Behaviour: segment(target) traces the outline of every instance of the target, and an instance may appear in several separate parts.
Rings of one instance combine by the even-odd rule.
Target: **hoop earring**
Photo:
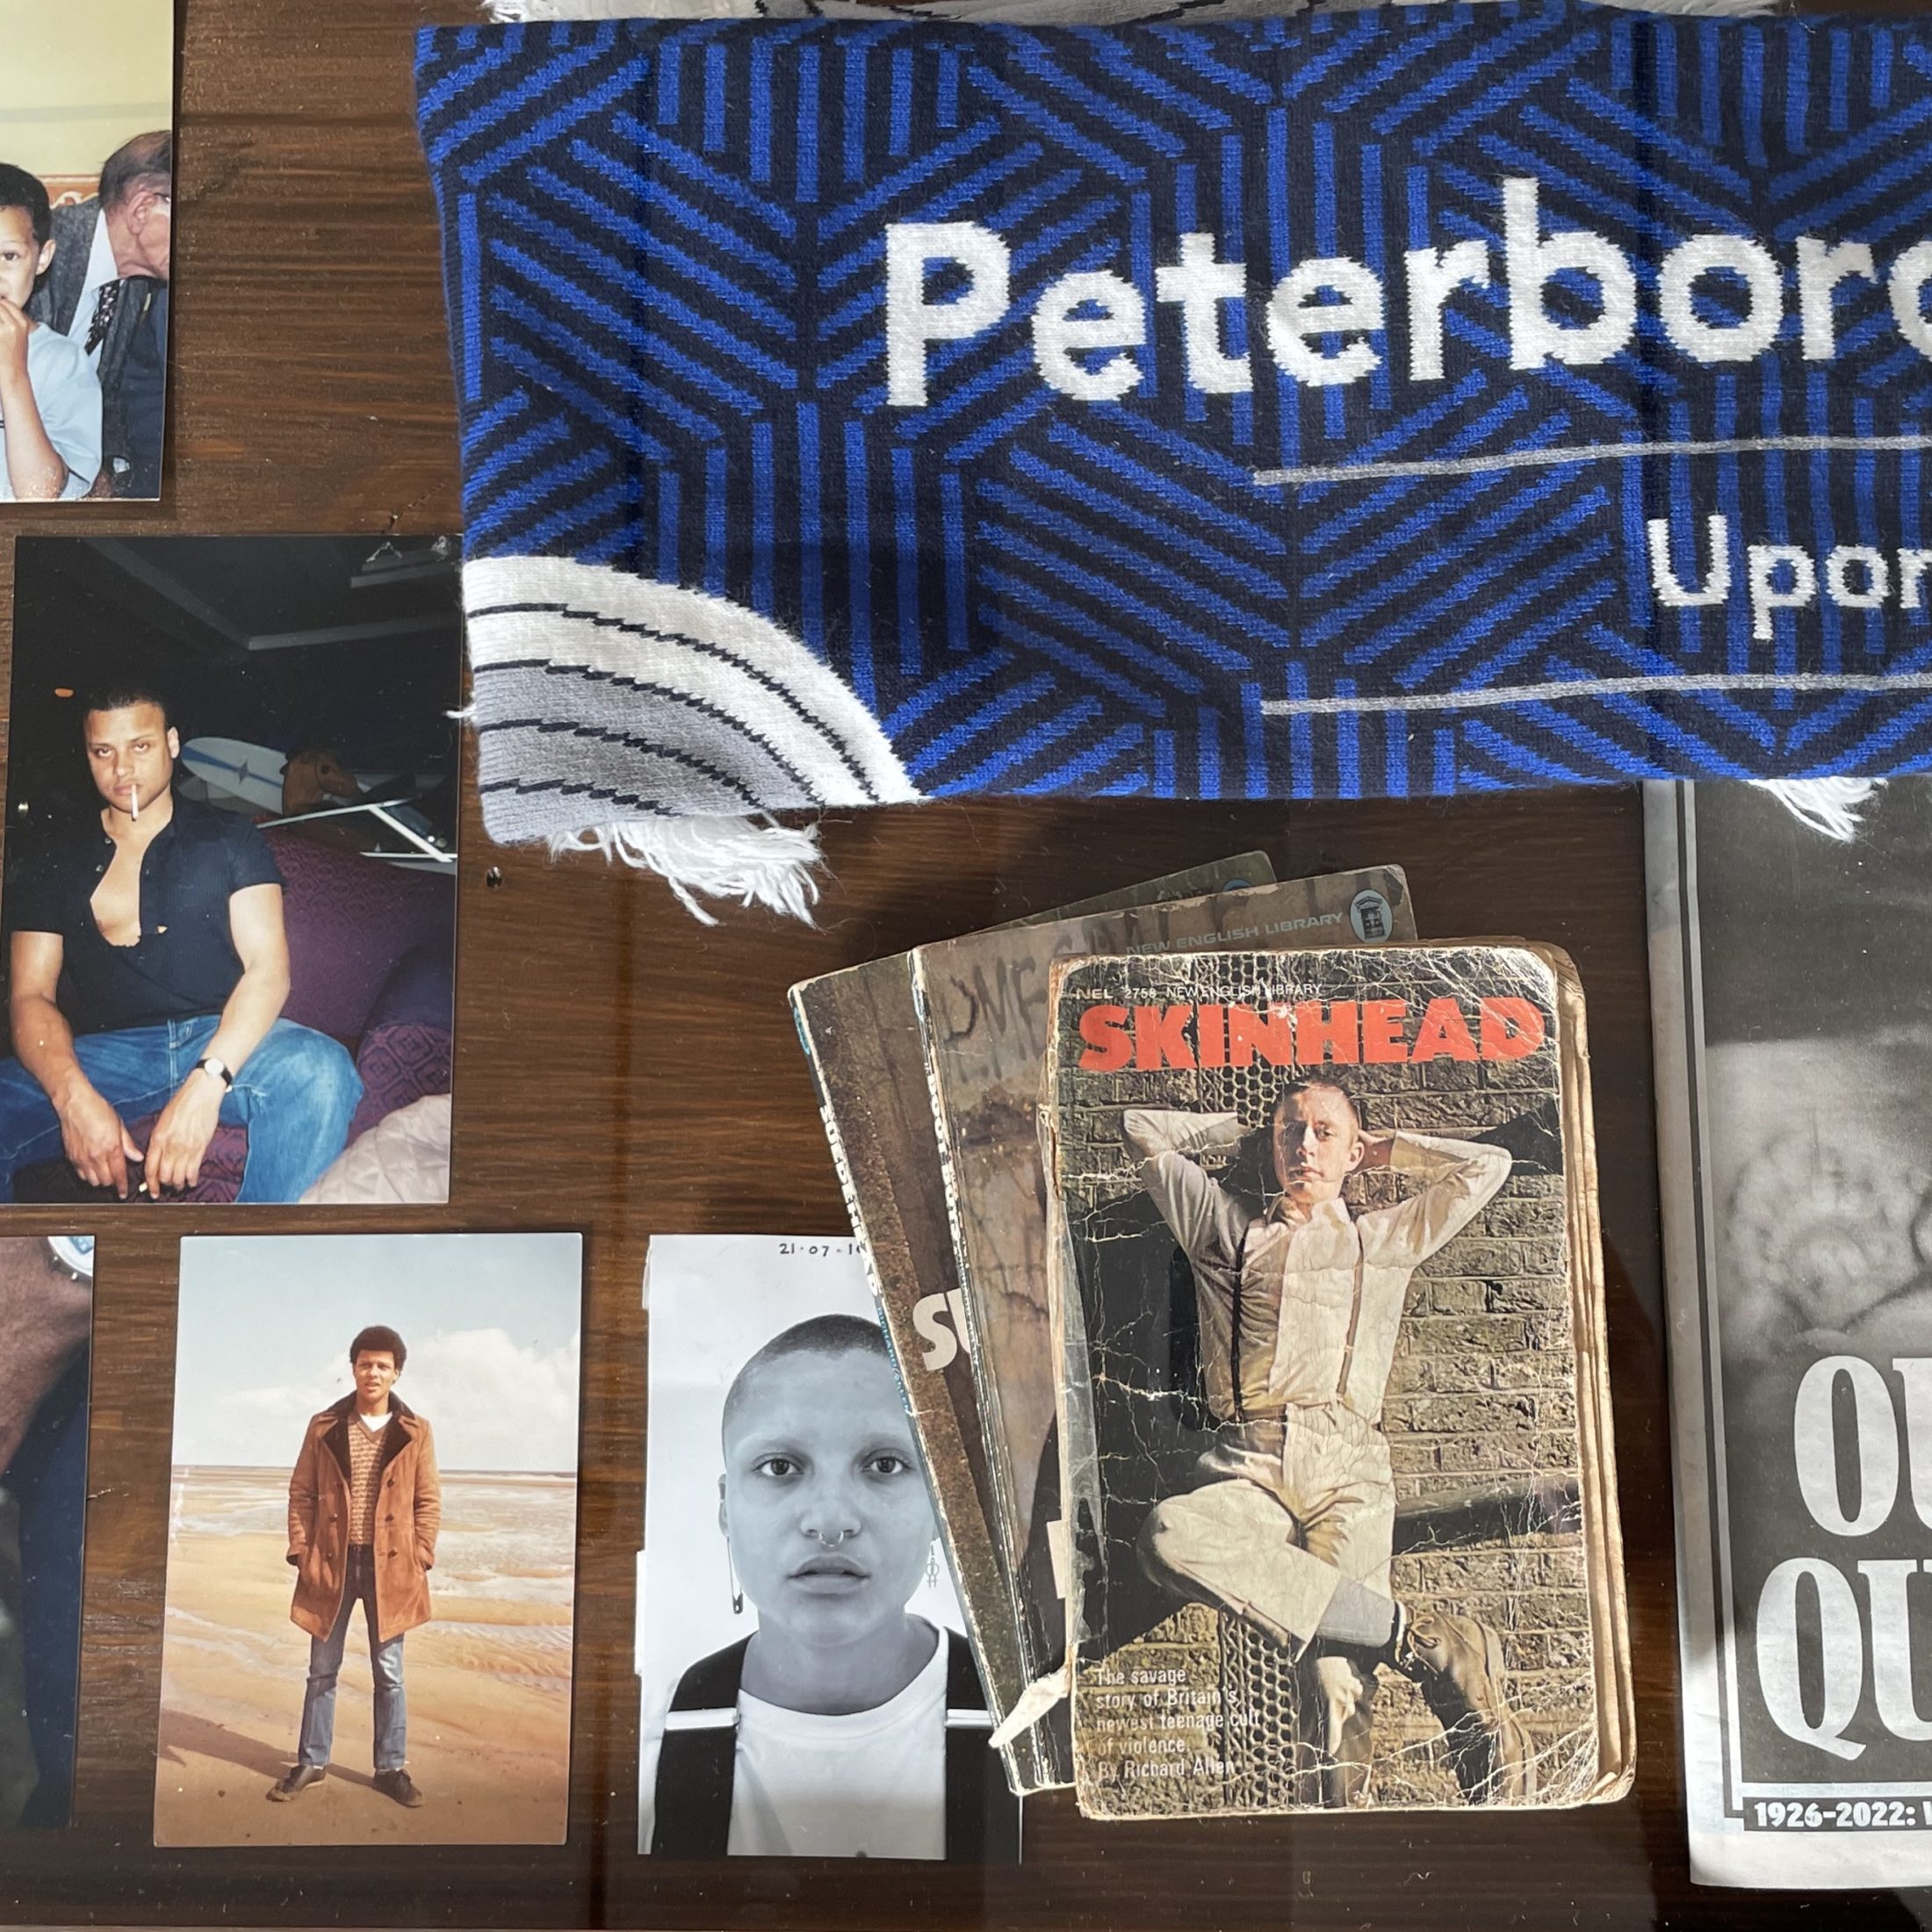
[[[745,1600],[741,1586],[736,1575],[734,1563],[727,1543],[727,1566],[731,1582],[732,1613],[736,1616],[743,1615]]]
[[[925,1575],[927,1588],[937,1589],[940,1580],[939,1562],[936,1539],[929,1547]]]

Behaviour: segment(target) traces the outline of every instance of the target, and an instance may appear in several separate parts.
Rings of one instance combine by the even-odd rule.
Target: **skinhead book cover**
[[[1601,1271],[1582,1003],[1573,969],[1561,953],[1515,944],[1074,959],[1056,968],[1045,1107],[1063,1492],[1073,1535],[1069,1608],[1076,1794],[1089,1816],[1153,1817],[1366,1806],[1564,1806],[1619,1795],[1632,1775],[1629,1665],[1603,1352]]]
[[[1038,1126],[1041,1075],[1050,1039],[1049,976],[1056,959],[1097,955],[1189,951],[1285,941],[1309,948],[1415,937],[1408,882],[1399,868],[1376,867],[997,929],[916,949],[912,958],[949,1236],[957,1265],[967,1349],[991,1496],[991,1531],[1008,1578],[1035,1709],[1058,1682],[1065,1660],[1064,1548],[1048,1280],[1048,1220]],[[1064,1709],[1056,1709],[1038,1726],[1071,1782]]]

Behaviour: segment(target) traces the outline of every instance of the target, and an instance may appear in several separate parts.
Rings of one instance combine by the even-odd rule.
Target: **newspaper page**
[[[1652,976],[1676,1457],[1685,1784],[1692,1876],[1703,1884],[1807,1888],[1921,1885],[1932,1878],[1932,1671],[1917,1635],[1932,1611],[1925,1530],[1932,1521],[1932,1032],[1926,1008],[1924,934],[1932,903],[1932,784],[1906,780],[1882,790],[1850,843],[1826,838],[1763,792],[1743,785],[1649,787],[1646,797]]]

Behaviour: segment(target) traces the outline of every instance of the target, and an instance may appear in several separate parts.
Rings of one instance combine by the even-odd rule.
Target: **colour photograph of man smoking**
[[[342,1204],[447,1199],[454,1022],[456,703],[460,675],[454,545],[439,539],[285,538],[54,538],[18,543],[4,890],[9,1040],[0,1043],[0,1202]]]
[[[194,1187],[215,1128],[225,1121],[249,1128],[240,1201],[296,1201],[342,1151],[363,1085],[341,1043],[282,1017],[291,983],[281,872],[250,820],[175,795],[182,739],[160,689],[131,679],[105,684],[83,701],[76,751],[101,801],[92,825],[83,820],[18,884],[9,909],[12,1057],[0,1063],[0,1199],[11,1198],[17,1168],[60,1152],[89,1186],[162,1195]],[[155,1114],[145,1149],[132,1137],[128,1121]]]

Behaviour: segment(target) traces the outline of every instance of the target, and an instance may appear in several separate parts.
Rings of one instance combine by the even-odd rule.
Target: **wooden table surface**
[[[15,1834],[0,1849],[0,1917],[32,1921],[657,1926],[1460,1927],[1906,1925],[1919,1921],[1907,1900],[1709,1892],[1688,1885],[1678,1776],[1676,1641],[1639,803],[1630,790],[1496,800],[1311,807],[1108,804],[933,805],[827,822],[832,879],[816,929],[741,912],[703,928],[654,880],[486,846],[472,801],[463,832],[453,1201],[386,1227],[584,1229],[589,1272],[572,1840],[563,1848],[157,1852],[149,1842],[169,1468],[175,1237],[186,1231],[343,1227],[313,1211],[126,1208],[101,1217],[76,1825],[62,1834]],[[782,995],[793,980],[1257,845],[1283,875],[1386,861],[1407,867],[1424,937],[1515,933],[1566,946],[1583,975],[1593,1038],[1619,1468],[1635,1644],[1640,1743],[1636,1793],[1618,1805],[1543,1816],[1421,1814],[1141,1827],[1085,1824],[1067,1798],[1034,1804],[1020,1870],[750,1861],[670,1866],[637,1858],[631,1573],[639,1535],[645,1417],[640,1271],[651,1232],[842,1232],[846,1218]],[[432,533],[459,527],[458,473],[432,206],[411,123],[410,34],[422,20],[467,18],[458,0],[185,0],[182,28],[171,458],[164,502],[147,511],[0,509],[0,538],[18,531]],[[11,542],[0,542],[0,614],[11,608]],[[20,1210],[9,1232],[54,1225],[47,1210]]]

